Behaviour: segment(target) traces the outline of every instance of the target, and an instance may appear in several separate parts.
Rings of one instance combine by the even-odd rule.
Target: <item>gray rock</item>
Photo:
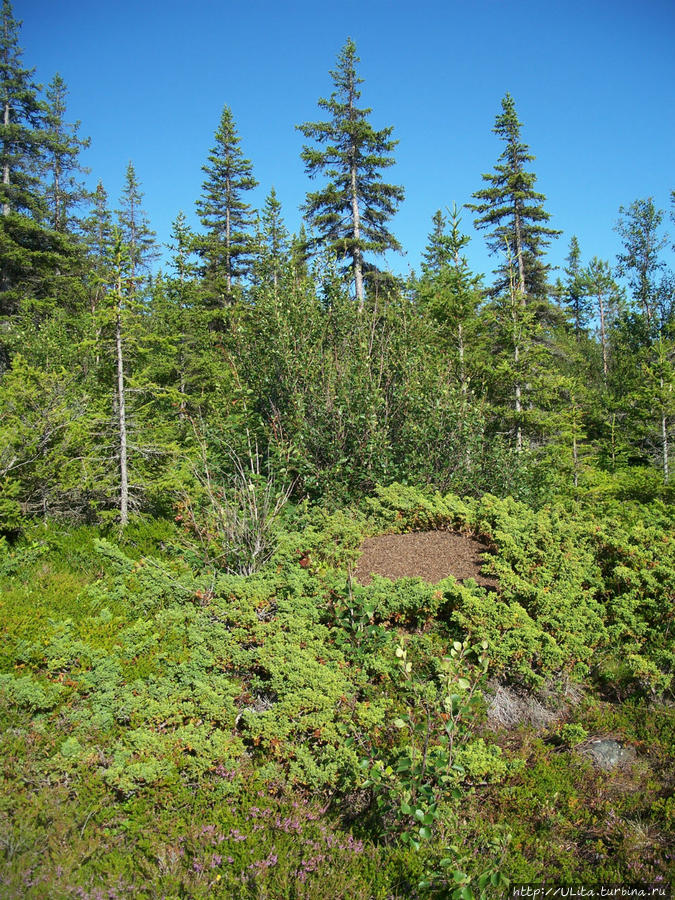
[[[583,749],[583,751],[592,758],[596,765],[605,770],[609,770],[634,759],[635,755],[635,750],[629,747],[625,747],[617,741],[612,739],[596,739],[587,743]]]

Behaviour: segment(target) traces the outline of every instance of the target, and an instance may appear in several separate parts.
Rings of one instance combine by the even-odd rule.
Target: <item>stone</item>
[[[634,759],[635,755],[635,749],[625,746],[613,739],[596,739],[587,743],[584,748],[584,752],[591,757],[594,762],[602,769],[609,770]]]

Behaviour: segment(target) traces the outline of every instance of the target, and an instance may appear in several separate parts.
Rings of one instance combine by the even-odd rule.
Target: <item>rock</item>
[[[583,748],[583,752],[590,757],[596,765],[605,770],[609,770],[625,763],[632,761],[635,757],[635,750],[630,747],[626,747],[617,741],[612,739],[596,739],[587,743]]]

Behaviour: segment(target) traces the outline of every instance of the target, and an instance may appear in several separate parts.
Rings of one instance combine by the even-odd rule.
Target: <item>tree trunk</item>
[[[230,194],[230,183],[228,178],[226,182],[226,188],[228,200],[226,207],[226,228],[225,232],[226,244],[226,278],[228,297],[228,303],[230,302],[230,298],[232,286],[231,257],[230,256],[231,234],[230,209],[230,204],[229,200]]]
[[[667,484],[669,480],[669,443],[667,425],[667,418],[665,414],[662,414],[661,422],[662,434],[663,469],[664,483]]]
[[[662,375],[660,379],[661,395],[662,399],[661,422],[662,456],[662,463],[664,484],[667,484],[669,480],[669,448],[668,421],[665,408],[664,383],[664,379]]]
[[[54,229],[57,231],[61,231],[63,226],[63,230],[65,230],[65,220],[62,224],[61,205],[61,195],[59,173],[58,165],[55,166],[53,175],[54,181],[53,187],[54,189]]]
[[[514,210],[514,222],[516,242],[515,250],[518,267],[519,288],[520,302],[521,306],[526,306],[526,290],[524,264],[522,249],[521,223],[519,210]]]
[[[602,357],[603,361],[603,373],[605,384],[607,380],[608,368],[608,361],[607,346],[605,326],[605,313],[602,293],[601,290],[598,294],[598,305],[600,321]]]
[[[459,367],[459,371],[461,391],[464,397],[466,397],[468,387],[466,379],[464,361],[464,356],[465,350],[464,345],[462,324],[461,321],[458,325],[458,347]]]
[[[356,298],[359,310],[363,309],[364,302],[362,262],[361,250],[359,245],[360,237],[360,220],[358,202],[357,187],[356,166],[352,162],[351,173],[352,209],[353,225],[353,235],[355,243],[353,254],[353,267],[355,283]]]
[[[2,177],[3,185],[9,186],[10,182],[10,176],[9,163],[7,160],[3,167],[3,173]],[[4,126],[8,128],[10,121],[10,106],[9,101],[6,101],[4,109]],[[2,205],[2,213],[4,216],[8,216],[10,211],[10,205],[6,197]]]
[[[118,296],[115,337],[116,341],[118,411],[120,462],[120,523],[123,528],[128,522],[128,502],[129,498],[128,481],[127,448],[127,430],[125,405],[124,367],[123,356],[121,311],[121,280],[118,280],[117,286]]]
[[[578,488],[578,451],[576,433],[573,436],[573,482],[575,490]]]

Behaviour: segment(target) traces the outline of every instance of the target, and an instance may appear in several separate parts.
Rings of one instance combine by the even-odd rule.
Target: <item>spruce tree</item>
[[[92,207],[89,215],[82,221],[82,234],[86,251],[85,280],[88,300],[89,326],[86,330],[90,332],[95,365],[96,369],[100,362],[101,350],[100,346],[101,332],[101,323],[99,313],[109,280],[109,259],[113,224],[108,202],[108,195],[100,180],[92,196]]]
[[[364,81],[357,76],[356,65],[359,61],[354,42],[349,38],[338,57],[336,69],[330,72],[335,88],[329,99],[319,99],[318,106],[329,115],[326,121],[312,122],[297,126],[304,136],[314,141],[315,147],[305,146],[302,153],[307,172],[311,178],[321,174],[328,180],[324,187],[308,194],[303,209],[308,222],[318,233],[317,242],[331,250],[340,260],[345,260],[353,275],[357,302],[362,308],[364,300],[364,272],[375,267],[364,259],[365,254],[381,255],[389,249],[400,250],[400,244],[386,226],[404,197],[404,188],[382,182],[382,170],[394,165],[392,153],[397,142],[391,139],[392,127],[376,131],[367,119],[372,109],[357,106],[361,93],[358,87]]]
[[[432,219],[433,228],[429,236],[427,246],[423,254],[422,263],[422,272],[424,276],[433,278],[439,276],[450,263],[453,255],[450,245],[450,237],[446,232],[447,222],[440,208],[434,215]]]
[[[518,119],[513,98],[507,93],[503,99],[501,113],[497,116],[493,130],[502,140],[505,146],[493,173],[481,175],[487,186],[472,195],[478,202],[467,206],[478,215],[473,222],[478,229],[490,231],[486,242],[492,253],[505,256],[506,262],[497,270],[498,278],[494,293],[510,289],[513,265],[516,277],[515,288],[523,306],[530,299],[544,299],[547,295],[547,274],[549,267],[543,262],[543,250],[559,232],[546,226],[550,216],[543,206],[546,197],[535,190],[536,176],[525,168],[535,158],[521,138],[522,123]]]
[[[207,164],[202,167],[207,177],[202,186],[202,195],[197,204],[197,211],[207,234],[197,244],[204,263],[203,271],[207,289],[218,305],[227,306],[234,300],[234,287],[237,281],[250,273],[251,267],[253,210],[243,197],[259,184],[252,175],[252,163],[243,156],[232,113],[229,107],[225,106],[215,136],[215,144],[209,154]]]
[[[132,162],[130,161],[127,166],[123,191],[120,200],[120,207],[116,212],[122,240],[129,258],[130,279],[134,282],[134,290],[142,282],[143,276],[148,274],[151,264],[157,257],[155,233],[150,227],[149,219],[142,205],[144,196]]]
[[[89,147],[90,139],[78,136],[80,122],[69,124],[65,121],[67,88],[61,76],[57,73],[48,87],[46,94],[48,102],[45,171],[45,186],[48,220],[50,227],[59,232],[73,231],[76,224],[74,211],[91,197],[80,178],[89,172],[80,164],[79,155],[82,150]]]
[[[0,318],[12,317],[2,330],[3,336],[0,342],[0,373],[8,364],[14,347],[19,347],[22,340],[20,327],[15,327],[17,314],[25,315],[24,322],[33,328],[56,309],[63,308],[76,296],[80,261],[76,246],[70,238],[49,227],[42,178],[46,156],[50,143],[48,106],[39,98],[40,87],[33,81],[33,71],[24,67],[18,41],[20,23],[15,20],[9,0],[2,0],[0,11]]]
[[[621,299],[621,292],[614,279],[608,262],[593,256],[588,266],[579,273],[583,283],[583,290],[590,302],[594,302],[598,323],[602,358],[603,382],[606,386],[609,370],[610,328],[616,320]]]
[[[290,250],[290,239],[281,214],[281,205],[273,187],[266,199],[258,221],[256,240],[256,253],[254,265],[254,277],[256,282],[262,285],[270,284],[277,290],[283,266],[288,257]]]
[[[577,237],[571,236],[569,253],[566,259],[567,264],[565,268],[566,281],[563,287],[562,300],[569,308],[573,319],[575,336],[578,342],[581,338],[582,333],[588,322],[590,311],[590,305],[586,290],[587,285],[581,265],[581,253]]]
[[[453,205],[448,222],[439,209],[433,217],[433,228],[423,257],[422,276],[419,287],[420,297],[425,307],[439,324],[449,340],[456,362],[454,366],[463,396],[467,396],[470,377],[470,367],[467,362],[468,337],[475,331],[477,308],[481,298],[480,278],[472,273],[463,251],[470,238],[461,231],[461,219],[457,206]]]
[[[0,15],[0,102],[1,106],[0,137],[0,205],[3,216],[7,217],[12,212],[27,213],[39,218],[43,208],[40,192],[39,163],[43,147],[46,141],[47,113],[46,107],[39,97],[40,88],[33,80],[34,70],[25,69],[22,64],[22,51],[18,44],[19,31],[21,23],[14,19],[11,3],[7,0],[3,0]]]

